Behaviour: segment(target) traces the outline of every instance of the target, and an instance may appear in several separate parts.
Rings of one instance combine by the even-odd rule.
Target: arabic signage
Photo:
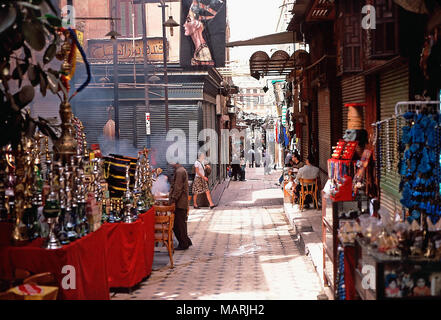
[[[118,61],[133,61],[134,57],[138,61],[143,61],[143,43],[142,39],[136,39],[133,45],[133,40],[129,39],[118,39],[117,47],[118,49]],[[100,60],[113,60],[113,42],[109,39],[100,40],[94,39],[90,39],[88,42],[88,57]],[[147,53],[149,61],[163,61],[163,38],[147,38]]]

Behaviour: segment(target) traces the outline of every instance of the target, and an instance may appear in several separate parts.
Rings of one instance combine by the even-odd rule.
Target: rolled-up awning
[[[295,69],[299,69],[308,65],[310,61],[310,57],[309,53],[304,50],[298,50],[291,56],[286,52],[282,50],[277,50],[270,58],[266,53],[262,51],[258,51],[253,54],[250,59],[250,73],[253,74],[257,73],[262,76],[277,76],[288,75]]]
[[[284,32],[267,35],[254,38],[247,40],[238,41],[232,42],[226,44],[227,47],[248,46],[268,45],[287,44],[291,44],[298,43],[302,42],[298,40],[295,32],[286,31],[288,32]]]

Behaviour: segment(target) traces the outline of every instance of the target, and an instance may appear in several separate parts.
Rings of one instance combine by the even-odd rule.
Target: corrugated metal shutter
[[[135,132],[134,127],[135,127],[134,123],[135,117],[134,112],[136,111],[136,107],[131,105],[119,105],[119,116],[120,138],[120,144],[118,153],[125,156],[136,157],[138,149],[135,146]]]
[[[381,172],[380,181],[382,206],[393,212],[397,209],[402,208],[399,201],[401,197],[399,190],[400,177],[398,168],[399,160],[397,121],[391,121],[382,125],[380,139],[380,151]],[[407,65],[405,65],[385,72],[380,75],[380,117],[382,121],[390,118],[395,114],[395,106],[397,102],[409,100],[409,73]]]
[[[347,129],[348,122],[347,120],[348,114],[348,108],[343,105],[349,103],[366,103],[365,88],[365,80],[364,76],[349,76],[343,78],[341,82],[342,92],[342,137]]]
[[[306,123],[302,126],[302,130],[301,149],[301,156],[303,159],[303,161],[305,161],[309,153],[308,151],[309,149],[309,139],[308,126]]]
[[[190,174],[193,163],[189,159],[190,145],[197,145],[198,134],[200,130],[200,118],[198,105],[169,105],[169,129],[182,129],[188,138],[186,162],[191,162],[189,163],[182,164]],[[156,156],[157,166],[165,170],[169,169],[166,159],[166,144],[165,115],[165,105],[151,105],[150,109],[151,113],[151,133],[150,137],[151,143],[151,148],[156,148]],[[192,133],[190,136],[189,121],[198,121],[198,126],[197,133]]]
[[[212,104],[205,102],[203,109],[203,117],[204,119],[203,124],[203,128],[206,129],[211,129],[216,130],[216,106]],[[209,185],[211,189],[218,180],[218,166],[216,165],[211,165],[212,169],[212,172],[209,178]],[[210,137],[210,139],[214,139],[216,137]],[[216,145],[216,150],[213,151],[217,152],[217,147]]]
[[[76,115],[83,123],[85,130],[86,138],[89,145],[92,144],[99,143],[103,136],[103,129],[108,120],[107,105],[93,105],[85,107],[78,106],[76,109]],[[112,113],[112,119],[114,119],[114,113]]]
[[[136,146],[139,150],[145,148],[143,147],[148,147],[147,144],[146,124],[145,121],[146,106],[144,105],[140,105],[136,106],[135,132],[135,136]]]
[[[327,176],[327,161],[330,157],[332,148],[331,143],[331,121],[330,98],[330,92],[328,88],[323,88],[318,91],[318,126],[319,132],[318,136],[319,146],[319,166],[322,171],[320,177],[321,181],[326,181],[328,177]]]

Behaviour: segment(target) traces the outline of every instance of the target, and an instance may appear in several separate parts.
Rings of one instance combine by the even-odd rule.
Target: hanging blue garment
[[[279,141],[282,146],[285,147],[284,140],[284,128],[281,124],[279,132]]]
[[[284,141],[286,147],[290,146],[289,145],[289,138],[286,132],[286,128],[284,127],[283,126]]]

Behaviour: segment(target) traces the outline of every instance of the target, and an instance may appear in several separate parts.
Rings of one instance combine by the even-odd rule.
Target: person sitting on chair
[[[289,160],[289,165],[286,165],[286,167],[291,168],[296,172],[293,173],[297,173],[300,168],[304,166],[304,163],[299,159],[301,159],[300,155],[296,152],[293,154],[291,154],[291,156]],[[284,180],[284,174],[283,172],[281,176],[279,179],[279,185],[283,185],[282,184]],[[291,175],[291,174],[292,173],[288,174]]]
[[[319,177],[320,169],[312,165],[313,161],[314,161],[312,155],[310,154],[307,158],[305,166],[301,167],[296,175],[295,181],[295,184],[293,188],[295,201],[297,204],[300,193],[301,188],[300,184],[300,179],[304,179],[311,180],[318,179]],[[305,207],[309,209],[309,200],[305,200]]]

